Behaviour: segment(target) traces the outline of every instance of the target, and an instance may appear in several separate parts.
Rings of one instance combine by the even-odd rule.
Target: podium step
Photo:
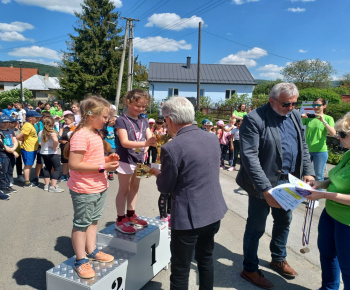
[[[84,279],[80,278],[74,269],[75,256],[52,268],[46,272],[46,281],[48,290],[61,290],[65,289],[74,290],[87,289],[91,290],[102,289],[120,289],[117,287],[113,288],[114,285],[122,285],[121,289],[125,289],[125,285],[128,261],[136,254],[115,248],[97,244],[98,249],[106,253],[113,255],[115,259],[113,262],[107,263],[103,263],[95,261],[91,261],[92,268],[95,270],[96,276],[90,279]]]

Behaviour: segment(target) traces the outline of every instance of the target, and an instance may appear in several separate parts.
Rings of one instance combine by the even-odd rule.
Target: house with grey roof
[[[56,91],[61,89],[59,82],[59,79],[56,77],[51,77],[47,74],[44,76],[36,74],[29,78],[23,82],[23,88],[26,88],[33,92],[33,98],[36,99],[46,100],[50,98],[53,98],[56,92]],[[20,88],[20,85],[18,85],[14,88]]]
[[[200,95],[210,97],[213,102],[223,101],[230,98],[235,93],[239,95],[246,94],[251,98],[252,92],[256,83],[253,77],[245,65],[209,64],[200,64]],[[187,64],[175,63],[164,63],[150,62],[149,67],[148,81],[149,83],[149,93],[154,97],[155,101],[159,102],[173,96],[193,97],[197,97],[197,64],[191,64],[191,57],[187,57]]]

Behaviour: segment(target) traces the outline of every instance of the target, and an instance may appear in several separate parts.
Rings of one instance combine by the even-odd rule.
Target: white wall
[[[166,99],[168,96],[168,88],[175,88],[179,89],[179,96],[188,97],[197,97],[197,84],[192,84],[166,83],[155,83],[151,82],[149,86],[149,92],[151,96],[154,93],[155,102],[159,102]],[[225,101],[225,94],[226,90],[235,90],[238,95],[244,94],[248,94],[249,97],[252,97],[253,85],[237,85],[215,84],[201,84],[201,89],[204,89],[204,95],[210,97],[212,102]]]
[[[0,82],[1,85],[4,85],[4,91],[9,91],[7,90],[15,89],[13,88],[19,84],[20,83],[12,82]]]

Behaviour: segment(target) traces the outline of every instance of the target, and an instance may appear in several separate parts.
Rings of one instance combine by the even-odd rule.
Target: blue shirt
[[[278,115],[274,110],[272,116],[278,128],[279,133],[280,133],[282,149],[282,174],[294,173],[298,152],[298,138],[297,131],[291,118],[291,114],[285,115],[287,116],[282,116]]]
[[[107,127],[107,133],[108,133],[106,137],[105,138],[106,141],[110,144],[112,149],[115,149],[116,147],[115,138],[114,127],[108,126]]]
[[[10,110],[6,108],[7,109],[3,109],[3,114],[7,115],[9,117],[13,114],[11,113],[18,111],[14,108],[10,109]]]

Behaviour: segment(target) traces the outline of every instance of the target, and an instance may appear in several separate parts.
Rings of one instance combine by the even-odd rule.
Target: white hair
[[[278,99],[278,97],[282,94],[284,94],[288,97],[298,96],[299,98],[299,93],[298,89],[294,83],[289,83],[284,82],[274,85],[270,92],[269,97],[269,98]]]
[[[168,100],[164,102],[164,104],[162,108],[162,114],[164,117],[169,116],[169,117],[174,123],[179,125],[190,124],[194,121],[195,113],[194,108],[192,104],[187,98],[183,97],[173,97]]]
[[[341,131],[347,133],[345,134],[349,134],[350,132],[350,112],[347,112],[342,118],[337,121],[334,127],[336,131],[341,132]]]

